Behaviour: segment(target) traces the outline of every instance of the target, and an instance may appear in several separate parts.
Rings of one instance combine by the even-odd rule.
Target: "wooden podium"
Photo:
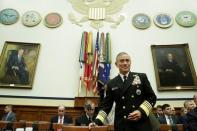
[[[88,100],[90,100],[95,103],[95,106],[98,107],[99,99],[99,97],[75,97],[74,107],[84,107],[84,103]]]

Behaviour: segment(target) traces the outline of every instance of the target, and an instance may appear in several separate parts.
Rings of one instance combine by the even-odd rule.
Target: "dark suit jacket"
[[[164,115],[158,118],[158,119],[161,125],[162,124],[167,124],[167,122],[165,116]],[[174,116],[171,116],[173,123],[174,124],[179,124],[179,123],[178,119]]]
[[[7,121],[12,122],[16,121],[16,117],[15,113],[11,112],[10,114],[9,112],[9,115],[7,114],[5,114],[2,118],[3,121]],[[7,115],[9,116],[7,118]]]
[[[156,101],[156,96],[152,89],[152,88],[147,78],[146,74],[143,73],[129,72],[128,78],[127,78],[126,82],[123,82],[119,74],[118,76],[117,76],[108,82],[107,87],[106,96],[99,106],[99,111],[100,109],[97,119],[95,120],[96,124],[101,125],[103,124],[103,117],[106,117],[107,115],[110,111],[112,107],[114,101],[116,102],[115,111],[115,118],[114,123],[115,127],[115,131],[144,131],[144,130],[148,131],[152,131],[150,121],[144,110],[141,107],[142,103],[144,108],[147,105],[144,105],[144,102],[148,104],[150,108],[153,107]],[[127,119],[129,113],[133,112],[135,110],[139,110],[142,114],[142,118],[138,121],[131,121]],[[137,84],[133,84],[134,80],[137,80],[135,79],[139,79],[141,83]]]
[[[92,119],[92,121],[90,121],[87,117],[85,113],[83,116],[82,114],[82,116],[77,118],[75,121],[75,125],[78,126],[83,126],[81,125],[86,126],[84,125],[88,126],[89,124],[90,123],[95,120],[95,115]]]
[[[192,111],[187,113],[188,126],[189,130],[190,131],[197,131],[197,107]]]
[[[155,115],[155,119],[156,117],[157,119],[162,116],[164,115],[158,115],[157,113],[153,114]]]
[[[62,123],[67,124],[72,124],[73,122],[72,118],[70,116],[66,115],[64,115],[64,122]],[[50,130],[54,130],[52,129],[53,127],[53,123],[58,123],[58,115],[55,116],[51,118],[51,123]]]
[[[188,122],[187,117],[185,114],[184,116],[180,116],[179,119],[180,124],[183,124],[184,125],[184,129],[185,131],[189,131],[188,128],[188,124],[187,120]]]
[[[12,50],[12,52],[10,56],[9,57],[7,64],[7,73],[11,75],[15,75],[14,72],[15,72],[18,77],[20,81],[19,85],[20,84],[28,84],[29,79],[29,75],[25,68],[26,68],[26,63],[25,65],[24,57],[21,57],[21,59],[19,62],[18,54],[16,50]],[[19,69],[17,70],[12,68],[13,66],[17,66]]]

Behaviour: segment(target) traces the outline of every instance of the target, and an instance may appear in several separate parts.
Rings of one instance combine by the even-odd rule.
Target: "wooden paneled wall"
[[[18,105],[14,105],[13,108],[13,112],[17,113],[16,114],[17,121],[21,120],[32,121],[50,121],[51,117],[57,114],[57,108],[59,107],[45,106],[32,106]],[[99,102],[99,98],[97,97],[76,97],[75,100],[75,107],[66,107],[66,114],[70,115],[73,119],[73,121],[78,117],[82,115],[84,112],[84,107],[83,109],[84,103],[88,100],[89,100],[93,101],[96,105],[97,108],[98,104]],[[4,112],[4,109],[5,105],[0,105],[0,119],[1,119]],[[180,115],[180,107],[175,107],[176,113],[178,115]],[[155,107],[153,110],[153,114],[155,111]]]
[[[57,108],[59,107],[43,106],[32,106],[14,105],[13,108],[13,112],[15,112],[16,113],[17,121],[21,120],[32,121],[50,121],[50,118],[55,115],[57,114]],[[84,108],[82,107],[66,107],[66,114],[70,115],[73,119],[73,121],[79,116],[81,116],[84,112]],[[3,116],[4,110],[5,105],[0,105],[0,116]],[[177,115],[180,115],[180,107],[179,109],[178,107],[174,109],[176,109]],[[155,109],[153,109],[153,112],[155,112]],[[2,117],[0,118],[1,119]]]
[[[59,107],[42,106],[28,106],[17,105],[13,106],[13,112],[17,113],[16,114],[17,121],[21,120],[32,121],[50,121],[50,118],[55,115],[57,114],[57,108]],[[84,112],[84,108],[82,107],[66,107],[66,114],[69,114],[73,119],[74,120]],[[4,109],[5,105],[0,105],[0,116],[2,116],[4,112]]]
[[[51,117],[55,115],[57,115],[57,108],[59,107],[45,106],[32,106],[14,105],[13,108],[13,112],[17,113],[16,114],[16,118],[18,122],[20,120],[33,121],[50,121]],[[73,121],[78,117],[82,115],[84,112],[84,103],[88,100],[90,100],[95,103],[96,107],[98,106],[99,98],[100,97],[75,97],[75,103],[74,107],[66,107],[66,114],[70,115],[73,119]],[[5,105],[0,105],[0,116],[3,116],[4,110]],[[3,117],[0,117],[1,118]]]

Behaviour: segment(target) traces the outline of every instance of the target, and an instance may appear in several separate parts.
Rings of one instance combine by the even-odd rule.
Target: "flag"
[[[81,92],[81,88],[84,87],[86,88],[86,94],[92,87],[94,94],[96,94],[98,90],[101,98],[102,97],[104,96],[104,87],[110,78],[111,62],[111,42],[110,35],[108,32],[106,35],[102,32],[100,36],[99,32],[97,32],[96,41],[94,50],[94,54],[93,51],[93,36],[92,32],[83,32],[82,34],[80,52],[79,58],[80,68],[80,81],[79,92],[77,93]]]
[[[100,58],[98,70],[98,89],[101,101],[103,99],[104,95],[104,90],[105,90],[104,88],[107,83],[110,79],[111,62],[111,42],[109,33],[106,34],[106,40],[104,37],[104,33],[101,34],[100,53],[100,57],[98,58]]]
[[[82,84],[83,82],[84,66],[84,60],[85,62],[84,58],[85,46],[85,36],[87,32],[84,32],[82,33],[81,44],[79,57],[80,69],[80,81],[78,91],[78,96],[79,94],[80,93],[83,86]]]
[[[85,59],[86,57],[85,61],[84,78],[84,85],[89,92],[91,86],[92,80],[92,63],[93,57],[92,59],[93,55],[92,46],[93,46],[92,37],[92,32],[89,32],[88,35],[85,46]]]
[[[98,57],[99,53],[99,32],[97,32],[96,42],[95,47],[94,53],[94,57],[93,72],[93,91],[95,95],[97,91],[97,84],[98,70],[99,58],[98,60],[99,55]]]
[[[99,62],[102,62],[100,63],[105,62],[105,52],[106,54],[105,49],[105,39],[103,31],[101,34],[99,46],[100,47],[99,50]]]

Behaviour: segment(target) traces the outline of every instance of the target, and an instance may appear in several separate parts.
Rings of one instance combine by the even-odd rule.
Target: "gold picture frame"
[[[184,44],[164,45],[151,45],[151,49],[153,58],[155,73],[156,78],[157,88],[158,91],[177,90],[196,90],[197,88],[197,79],[195,70],[193,64],[189,49],[189,45],[186,43]]]
[[[15,42],[10,41],[6,41],[3,48],[0,59],[0,87],[7,88],[15,88],[32,89],[35,73],[38,57],[39,56],[40,44],[38,43]]]

